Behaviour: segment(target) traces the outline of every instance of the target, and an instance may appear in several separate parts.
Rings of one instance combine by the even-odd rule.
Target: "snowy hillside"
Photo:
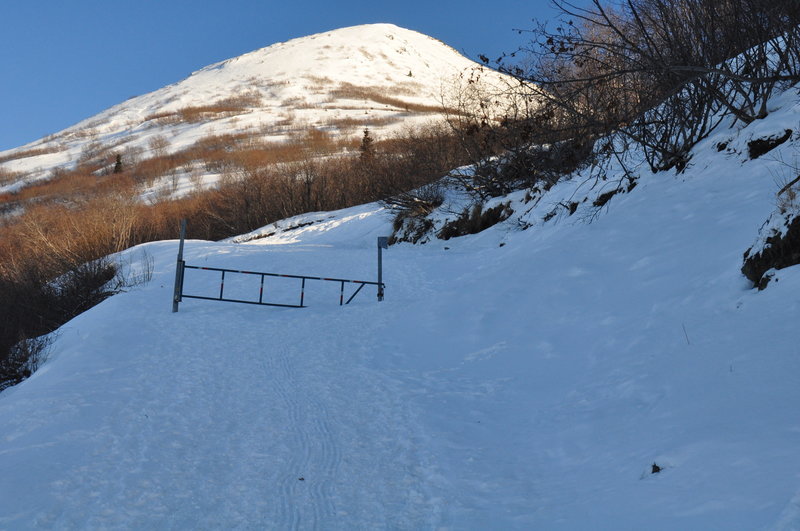
[[[743,254],[775,207],[776,178],[797,153],[798,137],[751,161],[747,142],[797,127],[797,97],[790,91],[772,103],[770,116],[743,129],[721,129],[697,147],[684,174],[640,172],[639,185],[595,208],[592,200],[604,192],[578,176],[554,187],[536,203],[518,193],[503,199],[516,211],[513,217],[479,234],[419,245],[397,244],[384,253],[386,301],[366,289],[348,306],[338,307],[339,287],[309,282],[304,310],[268,308],[186,299],[176,315],[170,311],[177,242],[157,242],[128,251],[123,261],[135,269],[154,259],[152,282],[109,299],[60,328],[49,362],[29,379],[0,395],[0,528],[541,529],[800,529],[800,384],[800,268],[781,269],[768,289],[758,293],[740,273]],[[391,216],[375,204],[342,211],[301,216],[229,242],[187,241],[186,260],[191,265],[374,280],[376,237],[391,232]],[[219,291],[219,273],[195,271],[187,279],[187,292],[212,295]],[[258,298],[258,284],[230,276],[224,288],[241,297]],[[266,293],[300,289],[295,280],[271,279]],[[572,216],[558,204],[577,203]]]
[[[56,167],[73,165],[87,150],[103,148],[123,152],[127,149],[152,150],[152,141],[157,138],[167,152],[177,151],[211,135],[247,134],[251,140],[283,141],[294,133],[312,128],[350,137],[368,127],[380,134],[440,116],[442,107],[468,80],[480,66],[434,38],[389,24],[372,24],[345,28],[283,42],[201,69],[182,81],[148,94],[132,98],[61,132],[14,150],[0,152],[0,170],[19,175],[21,180],[0,187],[0,192],[12,189],[23,182],[46,177]],[[501,74],[488,70],[480,75],[487,83],[503,83]]]

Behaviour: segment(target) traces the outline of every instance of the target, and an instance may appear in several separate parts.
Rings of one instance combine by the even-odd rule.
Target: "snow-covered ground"
[[[384,252],[385,301],[366,287],[349,306],[338,307],[338,286],[309,281],[304,310],[189,300],[170,313],[177,241],[147,244],[125,253],[132,267],[154,260],[153,280],[107,300],[61,328],[48,363],[25,382],[0,394],[0,526],[4,528],[535,529],[800,529],[800,328],[800,267],[782,269],[764,292],[755,291],[740,273],[742,256],[775,206],[776,178],[797,148],[796,139],[755,160],[747,161],[746,142],[797,125],[796,97],[777,98],[771,117],[741,130],[723,129],[698,147],[685,174],[643,172],[635,189],[616,196],[592,219],[589,200],[573,215],[541,220],[559,202],[582,197],[580,177],[554,187],[535,207],[513,194],[514,217],[479,234],[421,245],[399,244]],[[389,234],[391,217],[375,204],[333,213],[310,214],[258,231],[263,237],[218,242],[188,241],[185,253],[189,265],[374,280],[377,236]],[[187,278],[187,292],[214,295],[219,286],[217,273],[195,272]],[[251,277],[226,278],[226,294],[258,298],[258,287]],[[269,279],[266,297],[298,292],[298,280]]]

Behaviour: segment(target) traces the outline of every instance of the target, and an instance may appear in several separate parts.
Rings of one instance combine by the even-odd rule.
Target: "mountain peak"
[[[8,153],[0,168],[21,176],[26,182],[47,177],[56,167],[69,168],[89,146],[113,146],[118,152],[129,148],[147,153],[154,138],[167,139],[169,153],[181,150],[208,136],[225,134],[250,135],[257,141],[280,141],[297,132],[317,129],[338,137],[351,137],[367,127],[381,135],[407,125],[442,117],[444,100],[467,83],[468,71],[482,67],[435,38],[388,23],[376,23],[341,28],[281,42],[202,68],[183,80],[147,94],[132,98],[56,134]],[[501,74],[489,70],[486,77],[500,78]],[[5,187],[20,187],[19,181]]]
[[[375,23],[348,27],[327,31],[274,44],[206,67],[194,73],[195,75],[227,68],[253,69],[267,78],[310,75],[317,79],[327,76],[352,84],[361,84],[365,81],[381,84],[386,81],[396,81],[390,76],[396,69],[402,76],[413,77],[415,69],[441,81],[442,76],[477,66],[474,62],[462,56],[453,48],[432,37],[388,23]]]

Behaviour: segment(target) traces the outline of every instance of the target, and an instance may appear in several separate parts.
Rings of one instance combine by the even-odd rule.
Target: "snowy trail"
[[[358,306],[297,310],[269,309],[206,302],[185,303],[178,314],[169,314],[167,304],[155,312],[148,305],[155,290],[167,295],[167,282],[105,301],[107,316],[101,332],[88,335],[81,331],[94,327],[80,316],[63,330],[60,342],[65,348],[49,367],[72,366],[75,376],[86,370],[103,383],[87,397],[81,388],[61,388],[61,400],[73,406],[61,412],[41,407],[41,402],[11,412],[15,426],[5,426],[35,437],[37,420],[45,423],[45,416],[62,417],[63,432],[57,435],[86,453],[50,470],[52,490],[44,495],[59,509],[41,512],[29,504],[6,523],[32,521],[38,526],[135,528],[158,527],[250,527],[257,525],[279,529],[431,527],[437,514],[427,490],[424,468],[412,442],[415,430],[406,406],[388,391],[387,378],[363,364],[374,348],[372,330],[384,321],[373,300]],[[107,351],[107,367],[96,367],[97,358],[80,363],[83,351]],[[112,353],[121,344],[136,356],[119,364]],[[58,456],[41,449],[33,460],[58,464]],[[135,314],[118,311],[121,304],[139,307]],[[34,500],[36,496],[19,485],[22,499]],[[86,420],[80,428],[74,425],[81,416]]]

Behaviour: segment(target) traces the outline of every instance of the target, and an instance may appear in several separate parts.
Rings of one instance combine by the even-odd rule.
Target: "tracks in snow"
[[[233,528],[262,527],[285,529],[414,528],[435,527],[436,511],[431,504],[414,418],[389,378],[370,368],[367,362],[381,333],[381,320],[369,306],[328,311],[265,311],[261,308],[198,305],[182,311],[169,322],[170,334],[148,331],[164,325],[163,315],[141,313],[141,331],[126,338],[126,349],[138,353],[98,378],[107,378],[96,395],[74,390],[75,420],[84,420],[62,436],[77,448],[89,449],[61,472],[48,495],[59,498],[59,511],[31,516],[44,526],[141,528],[156,527]],[[104,341],[118,341],[110,322]]]
[[[272,380],[279,406],[284,408],[288,414],[288,428],[295,445],[289,451],[288,460],[279,479],[279,509],[277,517],[280,527],[288,529],[315,528],[336,516],[332,485],[337,475],[341,458],[341,451],[333,436],[325,400],[321,400],[319,395],[299,380],[289,354],[284,348],[278,348],[268,359],[268,365],[274,376]]]

